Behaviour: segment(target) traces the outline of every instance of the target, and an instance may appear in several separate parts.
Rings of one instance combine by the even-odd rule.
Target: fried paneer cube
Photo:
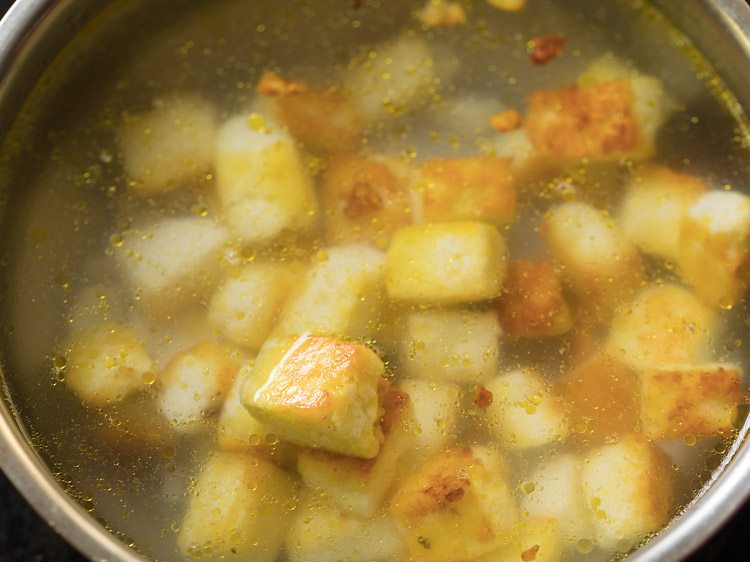
[[[742,372],[738,366],[726,364],[705,364],[694,366],[678,366],[650,369],[641,374],[642,386],[642,411],[644,432],[651,439],[669,439],[683,437],[690,435],[697,437],[729,434],[733,429],[732,418],[737,406],[747,398],[741,387]]]
[[[516,369],[496,378],[486,385],[486,389],[492,394],[492,402],[484,409],[489,428],[503,446],[509,449],[519,450],[537,447],[564,439],[568,433],[568,426],[562,404],[539,374],[529,369]]]
[[[587,504],[593,508],[598,546],[605,550],[615,547],[624,551],[626,545],[635,546],[648,534],[659,530],[668,522],[674,510],[671,466],[667,456],[653,445],[632,436],[615,443],[592,450],[586,455],[583,466],[582,482]]]
[[[535,338],[555,336],[565,333],[573,327],[573,317],[563,293],[562,286],[554,266],[550,261],[536,261],[522,260],[509,263],[508,277],[503,290],[503,294],[498,304],[500,320],[504,333],[511,337],[526,338]]]
[[[452,445],[457,433],[459,410],[460,388],[453,384],[416,379],[405,379],[400,384],[400,389],[409,395],[412,408],[413,422],[413,430],[410,435],[411,445],[409,456],[416,460],[423,460]]]
[[[265,562],[275,561],[280,552],[289,523],[295,490],[294,482],[285,472],[269,462],[251,456],[220,452],[211,456],[205,464],[197,478],[177,540],[177,546],[184,555],[203,558],[208,554],[215,558],[234,558]]]
[[[512,224],[516,215],[516,188],[511,169],[511,159],[485,156],[481,157],[449,158],[435,158],[427,160],[421,165],[420,178],[416,188],[421,199],[423,217],[426,222],[437,222],[459,220],[481,220],[500,227]]]
[[[389,297],[394,300],[411,303],[438,304],[456,304],[495,298],[500,294],[506,273],[507,261],[507,250],[505,241],[494,227],[481,222],[469,221],[416,225],[402,228],[395,233],[387,253],[386,268],[386,286]]]
[[[256,359],[251,378],[243,386],[241,400],[250,413],[280,438],[300,445],[323,449],[335,453],[368,459],[376,457],[380,449],[383,436],[380,424],[382,413],[379,390],[384,381],[385,367],[379,357],[369,348],[361,344],[343,342],[333,337],[302,336],[268,340]]]
[[[551,518],[528,518],[523,520],[512,530],[510,542],[495,551],[477,559],[478,562],[558,562],[562,559],[564,548],[560,530],[561,522]]]
[[[370,243],[380,247],[386,246],[395,230],[411,223],[411,170],[399,159],[381,156],[363,156],[352,154],[339,154],[328,159],[321,185],[321,196],[325,219],[325,237],[329,243]]]
[[[448,562],[473,559],[495,550],[506,540],[517,520],[517,508],[506,482],[503,462],[498,453],[488,448],[477,447],[471,448],[465,447],[441,452],[427,461],[404,481],[392,498],[389,509],[397,522],[411,560],[440,561]]]
[[[405,319],[406,332],[401,345],[401,365],[408,376],[430,380],[457,383],[478,383],[487,381],[496,375],[500,359],[500,342],[502,331],[496,315],[492,312],[480,312],[461,310],[427,310],[410,312]]]
[[[711,343],[719,324],[716,312],[704,304],[688,289],[675,284],[648,286],[637,294],[633,301],[619,308],[612,321],[609,335],[605,343],[605,350],[611,356],[638,371],[665,365],[688,364],[709,360]]]

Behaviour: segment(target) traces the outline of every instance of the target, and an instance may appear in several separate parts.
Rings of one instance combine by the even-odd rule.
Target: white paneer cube
[[[488,0],[488,3],[492,6],[503,11],[508,12],[520,12],[525,7],[527,0]]]
[[[389,297],[394,300],[414,303],[435,304],[454,304],[491,299],[499,296],[505,278],[507,265],[507,248],[504,240],[495,228],[485,223],[469,221],[416,225],[402,228],[395,233],[387,254],[386,269],[386,286]]]
[[[156,366],[148,354],[144,344],[130,327],[117,324],[105,324],[90,328],[72,335],[67,342],[63,355],[65,359],[64,366],[58,368],[62,369],[67,384],[84,404],[98,407],[120,401],[152,384],[155,377]]]
[[[660,530],[669,520],[675,507],[673,503],[673,494],[670,462],[665,454],[647,442],[632,437],[623,439],[617,443],[592,450],[586,456],[583,466],[582,483],[587,505],[593,507],[598,546],[605,550],[617,547],[621,552],[635,546],[648,534]]]
[[[201,178],[211,171],[214,161],[214,140],[217,128],[217,110],[210,102],[194,94],[183,94],[153,101],[153,109],[145,113],[125,116],[118,133],[118,140],[126,175],[132,180],[131,185],[135,191],[144,195],[151,195],[169,191]]]
[[[680,237],[680,253],[678,261],[680,273],[684,281],[694,287],[698,295],[708,303],[728,308],[737,303],[745,293],[748,277],[748,258],[750,254],[750,197],[733,191],[710,191],[698,199],[688,210],[681,224]]]
[[[621,307],[616,313],[612,321],[610,333],[604,345],[608,354],[638,371],[653,367],[678,364],[693,364],[711,359],[711,344],[718,326],[718,317],[715,311],[704,304],[689,290],[679,285],[666,284],[647,287],[638,294],[633,301]]]
[[[417,461],[426,459],[451,445],[456,437],[459,410],[460,388],[456,385],[417,379],[408,379],[401,382],[400,389],[409,395],[412,406],[414,427],[410,437],[412,445],[409,455]]]
[[[148,314],[155,316],[165,315],[187,302],[195,302],[210,294],[222,269],[222,256],[230,235],[225,228],[210,220],[196,217],[178,217],[164,220],[149,227],[134,229],[123,234],[123,243],[115,250],[124,274],[140,298]]]
[[[495,379],[486,385],[486,389],[492,394],[492,400],[485,410],[489,428],[505,448],[520,450],[537,447],[564,439],[568,433],[568,427],[562,402],[552,392],[540,375],[529,369],[517,369],[509,372]]]
[[[455,310],[430,310],[410,313],[406,318],[406,333],[401,346],[400,363],[408,376],[431,380],[458,383],[482,383],[492,378],[497,374],[500,358],[500,340],[502,333],[496,313]]]
[[[242,358],[239,352],[232,348],[210,342],[203,342],[175,356],[158,376],[159,386],[159,404],[162,414],[171,425],[180,432],[193,432],[200,429],[204,420],[220,409],[241,365]]]
[[[295,486],[293,480],[283,471],[269,462],[251,456],[220,452],[209,458],[198,477],[195,486],[191,491],[188,509],[183,519],[177,541],[178,548],[186,556],[253,560],[255,562],[273,562],[279,555],[290,520],[294,498]]]
[[[307,174],[296,142],[277,125],[266,120],[258,114],[254,113],[249,116],[240,115],[231,118],[222,125],[217,137],[216,158],[217,191],[223,207],[226,221],[231,231],[245,243],[250,244],[268,243],[286,231],[299,232],[314,228],[318,220],[318,204],[311,178]]]
[[[561,562],[564,552],[563,543],[560,530],[561,522],[551,518],[529,518],[521,521],[512,532],[509,543],[495,551],[479,558],[476,562]]]

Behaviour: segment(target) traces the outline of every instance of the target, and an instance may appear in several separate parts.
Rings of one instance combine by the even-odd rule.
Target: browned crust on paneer
[[[675,502],[674,483],[672,461],[666,453],[652,444],[648,444],[650,454],[649,471],[648,478],[641,478],[642,488],[634,490],[633,499],[633,505],[647,503],[650,507],[645,511],[653,516],[654,522],[654,527],[661,527],[667,524],[673,514]],[[642,438],[632,437],[633,440],[645,443]]]
[[[302,81],[284,77],[274,72],[268,71],[264,71],[256,87],[256,92],[261,95],[268,96],[282,96],[300,94],[306,93],[309,89],[308,85]]]
[[[523,120],[520,114],[515,109],[509,109],[500,112],[490,117],[489,120],[490,126],[494,129],[500,132],[510,132],[519,129],[523,124]]]
[[[492,404],[493,400],[493,396],[492,392],[483,386],[478,386],[475,390],[475,395],[474,402],[478,407],[483,408],[487,408]]]
[[[560,34],[548,34],[533,38],[529,42],[529,52],[531,60],[534,64],[543,65],[547,63],[561,55],[564,49],[566,40],[564,36]]]
[[[536,560],[538,553],[541,547],[537,544],[525,550],[521,554],[521,560],[524,562],[532,562]]]

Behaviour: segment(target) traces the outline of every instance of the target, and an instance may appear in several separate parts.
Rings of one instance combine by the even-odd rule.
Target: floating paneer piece
[[[65,360],[64,368],[65,382],[84,404],[97,407],[121,401],[133,394],[144,389],[155,380],[156,366],[149,355],[144,344],[129,326],[113,323],[95,326],[74,334],[69,338],[63,353]]]
[[[408,376],[437,381],[457,383],[478,383],[487,381],[496,375],[500,360],[500,342],[502,331],[495,312],[482,312],[459,310],[427,310],[408,313],[405,320],[406,330],[401,346],[400,364]]]
[[[499,376],[484,386],[492,395],[492,402],[484,409],[489,429],[504,447],[515,450],[528,449],[560,441],[568,435],[568,426],[562,402],[552,392],[549,386],[539,374],[530,369],[518,369]]]
[[[225,398],[242,364],[243,357],[237,350],[231,347],[210,342],[203,342],[176,355],[158,376],[159,408],[167,421],[180,432],[195,432],[203,427],[202,422],[221,409]]]
[[[496,8],[506,12],[520,12],[525,6],[528,0],[487,0],[490,5]]]
[[[258,262],[248,265],[228,276],[212,297],[209,306],[209,317],[224,337],[238,345],[255,350],[259,349],[270,333],[285,301],[291,292],[302,270],[300,264],[283,262]]]
[[[651,367],[679,364],[693,364],[710,360],[712,343],[719,325],[717,313],[701,301],[687,288],[674,284],[648,286],[637,294],[631,302],[618,308],[612,320],[610,332],[605,344],[605,349],[608,354],[639,372]]]
[[[644,273],[640,255],[636,247],[624,237],[615,223],[607,214],[586,203],[578,202],[568,202],[553,208],[543,217],[542,232],[551,256],[562,265],[565,278],[579,296],[609,306],[632,293],[643,282]]]
[[[460,3],[446,0],[427,0],[426,4],[419,10],[415,14],[416,19],[427,29],[443,27],[453,27],[466,23],[466,14],[463,7]]]
[[[498,304],[500,320],[504,333],[511,337],[532,338],[555,336],[565,333],[573,327],[573,317],[567,302],[563,294],[562,285],[554,266],[550,261],[537,261],[522,260],[510,262],[508,276],[503,290],[503,294]]]
[[[564,552],[564,546],[560,530],[562,522],[552,518],[528,518],[522,520],[513,530],[508,543],[497,550],[479,558],[475,562],[560,562]]]
[[[368,339],[378,332],[382,321],[380,317],[385,299],[385,254],[377,249],[362,245],[344,245],[325,249],[316,254],[313,264],[300,282],[299,290],[289,298],[273,331],[276,336],[311,334],[325,336],[335,336],[347,339]]]
[[[383,363],[372,350],[361,344],[343,342],[333,337],[301,336],[268,340],[257,357],[251,377],[243,386],[241,400],[250,413],[281,439],[301,445],[359,458],[372,459],[378,455],[383,437],[380,421],[382,414],[379,396],[385,370]]]
[[[684,281],[694,287],[697,294],[707,302],[727,308],[737,303],[744,295],[749,277],[748,260],[750,253],[750,197],[737,192],[716,190],[704,194],[688,208],[680,228],[680,251],[678,262],[680,273]]]
[[[485,156],[481,157],[449,158],[435,158],[427,160],[421,165],[420,178],[416,188],[421,200],[424,220],[428,222],[437,222],[457,220],[481,220],[497,226],[506,226],[514,221],[516,214],[516,191],[510,160],[498,157]]]
[[[223,452],[219,452],[212,455],[204,465],[189,496],[189,504],[177,540],[177,546],[184,555],[204,559],[208,553],[213,558],[251,560],[261,562],[273,562],[279,555],[289,523],[294,503],[295,486],[292,478],[274,464],[252,456]]]
[[[464,447],[441,452],[428,460],[404,481],[394,494],[389,509],[397,522],[410,556],[409,560],[444,561],[467,560],[484,555],[498,548],[508,536],[517,520],[517,508],[507,484],[503,462],[498,453],[491,449],[482,447]]]
[[[733,431],[732,419],[737,406],[748,398],[741,388],[742,371],[737,365],[721,364],[705,364],[692,366],[673,366],[647,370],[641,374],[642,386],[642,412],[644,431],[649,438],[662,440],[683,437],[690,435],[697,437],[719,435],[725,435]]]
[[[400,389],[409,396],[412,408],[413,426],[410,437],[411,443],[410,456],[417,460],[423,460],[452,445],[457,433],[459,410],[460,388],[455,384],[417,379],[405,379],[400,384]]]
[[[607,550],[616,547],[620,550],[626,550],[637,545],[648,534],[660,530],[669,520],[675,508],[673,494],[672,470],[668,457],[653,445],[634,437],[627,437],[614,444],[604,446],[590,451],[583,460],[582,483],[587,505],[593,508],[598,547]]]
[[[130,184],[135,191],[144,195],[151,195],[173,190],[203,177],[212,170],[214,162],[214,140],[217,129],[217,111],[213,104],[197,95],[183,94],[155,100],[152,109],[144,113],[126,115],[118,132],[118,140],[126,175],[132,180]]]
[[[278,125],[257,113],[232,117],[226,121],[219,130],[216,145],[216,169],[217,191],[223,207],[226,222],[232,232],[246,244],[259,244],[271,242],[285,231],[300,232],[314,228],[318,221],[318,204],[312,181],[306,172],[296,141]]]
[[[352,154],[342,154],[329,157],[321,186],[321,196],[325,222],[325,236],[327,241],[333,243],[355,242],[372,243],[378,246],[386,246],[395,230],[411,223],[411,170],[400,159],[383,156],[363,156]]]
[[[382,400],[384,411],[381,424],[384,439],[377,456],[371,459],[363,459],[340,455],[318,450],[304,450],[299,452],[297,468],[304,483],[311,489],[322,493],[341,509],[362,517],[372,517],[379,508],[394,485],[399,461],[412,445],[409,434],[413,430],[411,406],[408,395],[395,388],[388,388],[385,392]]]
[[[492,299],[500,294],[506,273],[507,261],[507,249],[505,241],[495,228],[485,223],[472,221],[457,221],[457,222],[416,225],[402,228],[395,233],[387,253],[386,268],[386,286],[389,297],[397,301],[430,304],[453,304]]]
[[[680,233],[682,221],[688,209],[707,189],[705,183],[697,177],[679,173],[658,165],[649,165],[629,183],[625,191],[617,216],[620,229],[624,236],[645,252],[676,262],[680,254]]]

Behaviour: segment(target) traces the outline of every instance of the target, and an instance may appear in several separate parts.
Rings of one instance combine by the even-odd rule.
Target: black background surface
[[[85,558],[54,532],[33,510],[0,471],[0,562],[85,562]],[[748,504],[708,543],[685,562],[750,562],[750,504]],[[0,0],[0,14],[4,13],[14,0]]]

